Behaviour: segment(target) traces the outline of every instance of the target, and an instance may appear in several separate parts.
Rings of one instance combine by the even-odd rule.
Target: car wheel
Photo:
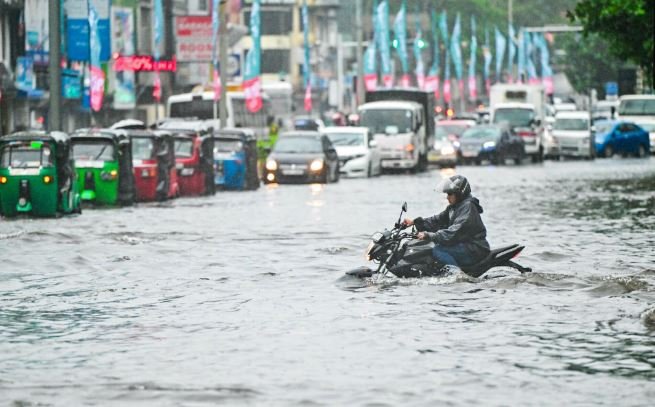
[[[372,162],[369,161],[367,171],[367,176],[368,178],[372,177]]]
[[[637,157],[642,158],[644,158],[646,155],[646,150],[644,146],[643,145],[639,145],[637,155]]]
[[[610,145],[606,146],[604,151],[604,155],[606,158],[610,158],[613,157],[614,153],[614,151]]]
[[[335,171],[334,182],[338,182],[340,178],[340,166],[338,163],[335,168]]]

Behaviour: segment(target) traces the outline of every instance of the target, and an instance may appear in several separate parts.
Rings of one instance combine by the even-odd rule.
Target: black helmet
[[[444,193],[451,194],[455,194],[459,200],[463,199],[471,194],[471,188],[469,183],[465,177],[460,175],[455,175],[445,180],[444,179],[442,190]]]

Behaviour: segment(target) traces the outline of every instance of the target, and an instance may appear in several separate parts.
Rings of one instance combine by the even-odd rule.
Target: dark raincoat
[[[478,199],[469,195],[457,203],[449,206],[441,213],[428,218],[418,218],[414,220],[417,230],[426,232],[429,240],[433,241],[436,245],[447,247],[462,243],[476,261],[480,261],[486,257],[490,251],[490,246],[486,239],[486,229],[481,219],[480,215],[483,211]]]

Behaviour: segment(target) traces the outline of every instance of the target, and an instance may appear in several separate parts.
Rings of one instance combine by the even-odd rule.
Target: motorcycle
[[[432,250],[436,244],[430,241],[418,239],[416,228],[412,227],[412,232],[406,232],[401,222],[402,214],[407,211],[407,204],[404,203],[398,220],[392,229],[374,233],[371,237],[371,241],[365,252],[367,260],[378,263],[378,267],[374,270],[368,267],[364,266],[348,271],[347,275],[362,278],[371,277],[375,275],[384,276],[389,272],[400,278],[411,278],[430,277],[443,275],[448,269],[432,258]],[[476,264],[459,267],[467,275],[478,278],[490,269],[496,267],[507,267],[515,269],[521,273],[532,272],[531,268],[524,267],[511,260],[520,254],[524,247],[518,244],[513,244],[508,246],[492,249],[486,258]]]

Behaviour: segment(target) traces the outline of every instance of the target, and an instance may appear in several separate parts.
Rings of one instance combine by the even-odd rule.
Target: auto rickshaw
[[[28,214],[36,216],[56,216],[60,214],[81,213],[80,198],[72,153],[71,138],[64,132],[24,131],[0,138],[0,214],[7,217],[12,217],[22,214]]]
[[[214,131],[213,135],[214,141],[214,160],[215,182],[216,186],[223,189],[240,190],[254,190],[259,188],[260,182],[257,169],[257,150],[256,137],[254,131],[250,129],[240,128],[229,128]]]
[[[169,132],[154,131],[138,129],[125,130],[129,136],[132,146],[132,155],[137,201],[161,201],[179,196],[179,188],[175,166],[174,145],[174,140]]]
[[[207,128],[204,124],[191,121],[178,121],[165,121],[159,124],[158,129],[169,132],[173,138],[178,181],[181,195],[186,196],[211,195],[215,194],[213,153],[214,141],[210,133],[211,129]]]
[[[126,130],[92,129],[82,129],[75,132],[72,137],[73,153],[82,202],[92,203],[98,205],[131,205],[135,198],[135,183],[133,171],[131,142]]]

